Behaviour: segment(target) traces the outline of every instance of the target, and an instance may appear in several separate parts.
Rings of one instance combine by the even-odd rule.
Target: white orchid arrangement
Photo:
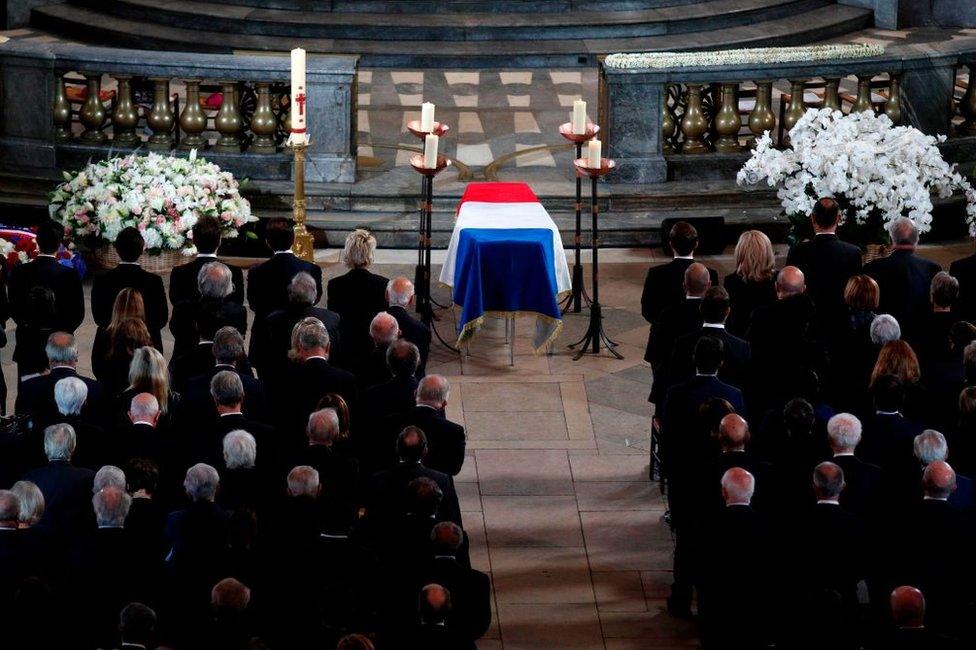
[[[857,223],[862,224],[873,214],[879,214],[885,224],[903,215],[915,222],[922,233],[931,229],[933,205],[932,197],[948,198],[956,191],[964,191],[967,201],[967,220],[971,234],[976,235],[976,192],[964,176],[944,160],[938,146],[946,137],[926,135],[914,127],[895,126],[887,116],[868,111],[846,115],[832,109],[809,109],[790,131],[791,148],[783,150],[774,149],[769,131],[757,139],[754,153],[737,174],[738,185],[755,185],[764,180],[771,187],[778,187],[777,195],[787,215],[809,215],[818,199],[826,197],[841,199],[851,206]]]
[[[868,58],[884,55],[884,45],[872,44],[848,43],[790,47],[747,48],[711,51],[629,53],[609,54],[604,61],[604,67],[618,69],[668,69],[672,68],[735,65],[756,65],[782,63],[810,62],[843,59]]]
[[[65,179],[50,195],[50,217],[64,226],[66,237],[95,246],[115,241],[121,229],[132,226],[140,229],[150,254],[165,251],[194,251],[188,233],[202,215],[218,218],[224,238],[233,238],[244,225],[258,220],[251,213],[249,202],[241,196],[238,183],[232,174],[197,156],[194,149],[186,159],[153,153],[121,157],[89,164],[81,171],[63,174]]]

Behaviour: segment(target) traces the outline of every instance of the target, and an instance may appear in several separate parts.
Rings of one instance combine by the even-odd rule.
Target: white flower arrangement
[[[754,185],[764,180],[772,187],[779,187],[777,195],[787,215],[808,215],[819,198],[832,197],[844,200],[852,207],[857,224],[863,224],[872,213],[879,213],[885,224],[903,215],[912,219],[922,233],[930,230],[933,210],[932,195],[947,199],[957,190],[965,191],[967,220],[971,234],[976,235],[976,193],[966,179],[944,160],[937,145],[946,138],[929,136],[912,127],[894,125],[886,115],[876,115],[872,112],[859,112],[848,115],[829,109],[809,109],[790,131],[791,149],[775,150],[768,130],[758,139],[752,156],[738,173],[737,180],[740,185]]]
[[[94,246],[115,241],[122,228],[137,227],[142,233],[148,253],[158,253],[165,250],[193,252],[192,244],[187,235],[199,218],[206,215],[218,218],[225,238],[236,237],[241,227],[258,219],[251,214],[249,202],[240,195],[238,182],[232,174],[201,158],[192,150],[189,158],[169,157],[153,153],[121,157],[89,164],[79,172],[63,174],[65,179],[50,195],[50,217],[64,226],[66,237]]]
[[[682,52],[619,53],[608,55],[604,61],[604,67],[618,69],[665,69],[687,67],[721,66],[808,62],[843,59],[869,58],[883,55],[885,50],[884,45],[851,43],[788,47],[746,48],[729,50]]]

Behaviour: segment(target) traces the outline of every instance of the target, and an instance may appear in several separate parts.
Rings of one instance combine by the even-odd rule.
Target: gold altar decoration
[[[767,131],[772,132],[776,124],[776,116],[772,109],[772,82],[768,81],[760,81],[756,83],[756,99],[754,107],[749,116],[748,121],[750,130],[757,138]]]
[[[725,83],[721,85],[721,101],[719,110],[715,118],[715,132],[717,136],[714,146],[716,151],[720,153],[735,153],[742,149],[738,136],[741,126],[741,119],[738,112],[737,89],[737,84]]]
[[[314,241],[312,235],[308,232],[306,224],[307,220],[307,200],[305,194],[305,173],[304,168],[307,143],[288,144],[294,155],[294,191],[293,210],[294,230],[295,238],[292,250],[296,256],[310,262],[314,261]]]
[[[128,147],[136,146],[140,143],[140,139],[135,130],[138,124],[139,115],[138,110],[133,100],[130,75],[115,75],[118,83],[117,100],[112,114],[113,136],[113,143],[119,146]]]
[[[701,95],[701,84],[687,84],[687,106],[681,121],[681,130],[684,136],[684,142],[682,146],[682,153],[695,154],[708,152],[708,147],[702,138],[708,130],[708,122],[702,110]]]

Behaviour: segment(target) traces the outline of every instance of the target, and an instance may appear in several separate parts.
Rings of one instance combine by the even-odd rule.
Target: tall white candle
[[[427,134],[425,138],[424,157],[424,167],[428,169],[435,169],[437,165],[439,138],[437,135],[431,134]]]
[[[290,139],[291,143],[300,143],[307,142],[307,106],[306,83],[306,51],[301,48],[296,48],[291,51],[291,127],[292,135]]]
[[[582,100],[576,100],[574,103],[572,117],[572,133],[578,135],[586,134],[587,126],[586,102]]]
[[[598,139],[593,139],[588,142],[588,150],[587,165],[589,168],[596,169],[602,166],[601,157],[602,142]]]
[[[421,132],[430,133],[434,130],[434,117],[435,107],[433,103],[427,102],[422,103],[421,120]]]

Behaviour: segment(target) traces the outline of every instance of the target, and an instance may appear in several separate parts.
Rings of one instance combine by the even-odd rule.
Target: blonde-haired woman
[[[388,278],[368,271],[368,267],[373,263],[377,239],[366,229],[356,229],[346,237],[344,251],[344,261],[349,270],[344,274],[329,280],[327,287],[327,308],[339,314],[342,359],[336,360],[346,368],[355,368],[361,359],[372,351],[373,343],[369,333],[369,326],[373,316],[387,308],[386,290]]]
[[[169,371],[165,359],[159,351],[149,346],[144,346],[135,351],[129,369],[129,386],[121,393],[119,407],[122,414],[127,413],[133,397],[142,393],[150,393],[155,397],[160,406],[161,418],[172,422],[179,408],[180,400],[180,395],[171,389]]]
[[[774,251],[770,239],[759,230],[747,230],[740,235],[734,251],[735,271],[724,278],[724,285],[730,297],[731,311],[726,324],[727,331],[742,338],[748,328],[753,310],[776,300],[775,281],[776,275]]]
[[[143,297],[139,291],[133,288],[124,288],[117,294],[113,304],[110,323],[105,327],[97,329],[92,348],[92,370],[95,377],[101,381],[105,382],[108,376],[114,369],[109,359],[112,355],[113,341],[118,335],[122,324],[133,319],[140,321],[148,328],[146,324],[146,315]],[[150,333],[150,340],[139,345],[151,345],[162,351],[162,343],[157,331],[155,338]]]

